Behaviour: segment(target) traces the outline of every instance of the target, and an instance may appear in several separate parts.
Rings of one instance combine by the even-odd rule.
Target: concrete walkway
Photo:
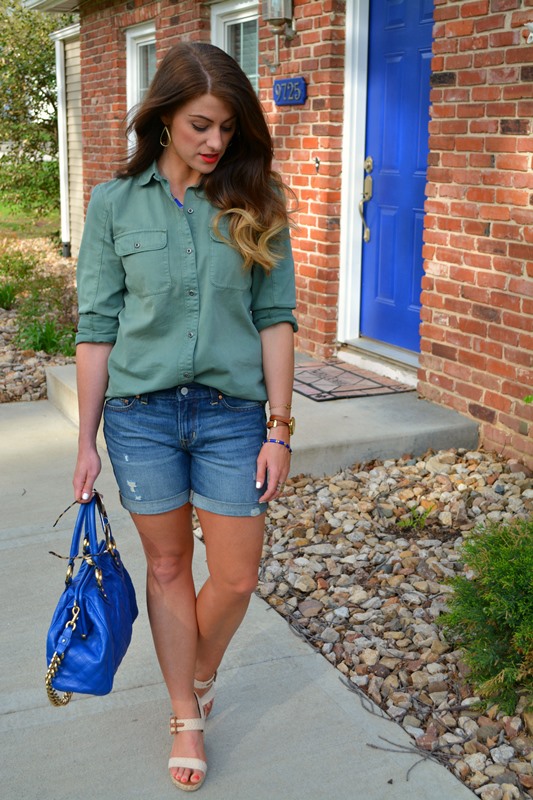
[[[0,405],[0,588],[3,623],[0,643],[2,795],[7,800],[160,800],[178,796],[165,771],[171,741],[166,728],[170,709],[152,646],[144,601],[144,567],[140,547],[128,515],[121,509],[107,457],[97,486],[104,496],[118,545],[136,586],[140,610],[132,644],[118,673],[112,694],[102,698],[76,696],[66,708],[50,707],[44,689],[46,631],[64,581],[65,563],[48,555],[48,550],[67,553],[75,514],[74,508],[52,529],[56,517],[71,501],[70,485],[76,450],[77,429],[48,401]],[[407,774],[420,757],[400,750],[413,744],[403,729],[341,683],[338,670],[292,633],[284,620],[255,596],[247,617],[231,645],[218,676],[215,706],[207,731],[208,776],[199,796],[209,800],[321,800],[325,797],[340,800],[471,800],[475,796],[442,766],[425,759]],[[423,428],[435,447],[476,446],[470,426],[442,432],[421,409],[431,407],[410,394],[392,397],[379,431],[364,400],[313,404],[296,396],[295,412],[300,428],[296,440],[295,472],[326,472],[345,459],[365,460],[375,441],[389,457],[409,451]],[[200,583],[206,574],[202,544],[196,544],[195,576]],[[402,433],[394,440],[393,430],[401,420]],[[427,447],[420,439],[420,453]]]

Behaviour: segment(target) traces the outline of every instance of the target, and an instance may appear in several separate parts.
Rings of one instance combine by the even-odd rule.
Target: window
[[[149,86],[156,69],[155,26],[153,22],[126,29],[127,91],[127,107],[129,111],[141,102]]]
[[[228,52],[239,64],[257,91],[258,87],[258,5],[257,0],[226,0],[211,6],[211,26],[213,43]]]

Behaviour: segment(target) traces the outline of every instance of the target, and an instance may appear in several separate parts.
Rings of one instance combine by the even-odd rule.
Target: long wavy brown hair
[[[222,50],[208,43],[181,42],[170,49],[160,64],[145,97],[134,113],[127,131],[136,133],[136,146],[117,173],[117,177],[126,178],[140,174],[159,158],[163,150],[160,140],[164,125],[162,118],[171,116],[186,103],[205,94],[210,94],[225,102],[236,114],[236,133],[214,171],[201,177],[200,185],[210,202],[221,210],[215,219],[215,228],[220,236],[219,223],[222,216],[227,215],[229,219],[229,242],[242,254],[246,268],[257,262],[268,272],[274,267],[279,256],[276,250],[276,237],[288,226],[287,191],[278,173],[272,170],[272,141],[261,106],[251,83],[236,61]]]

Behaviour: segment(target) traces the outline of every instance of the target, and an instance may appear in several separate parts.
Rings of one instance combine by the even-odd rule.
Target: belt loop
[[[148,405],[148,395],[146,394],[142,394],[144,395],[137,395],[137,397],[140,401],[140,403],[144,405]]]
[[[210,405],[214,406],[217,405],[222,398],[222,394],[216,389],[212,387],[210,387],[210,394],[211,398],[210,401]]]

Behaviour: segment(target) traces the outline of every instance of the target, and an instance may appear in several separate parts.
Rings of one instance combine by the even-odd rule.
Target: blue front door
[[[372,198],[363,206],[370,237],[363,245],[362,270],[361,336],[413,351],[419,351],[420,298],[422,271],[422,254],[423,212],[428,147],[429,91],[433,14],[433,0],[370,0],[370,15],[367,124],[366,129],[366,167],[372,179]]]

